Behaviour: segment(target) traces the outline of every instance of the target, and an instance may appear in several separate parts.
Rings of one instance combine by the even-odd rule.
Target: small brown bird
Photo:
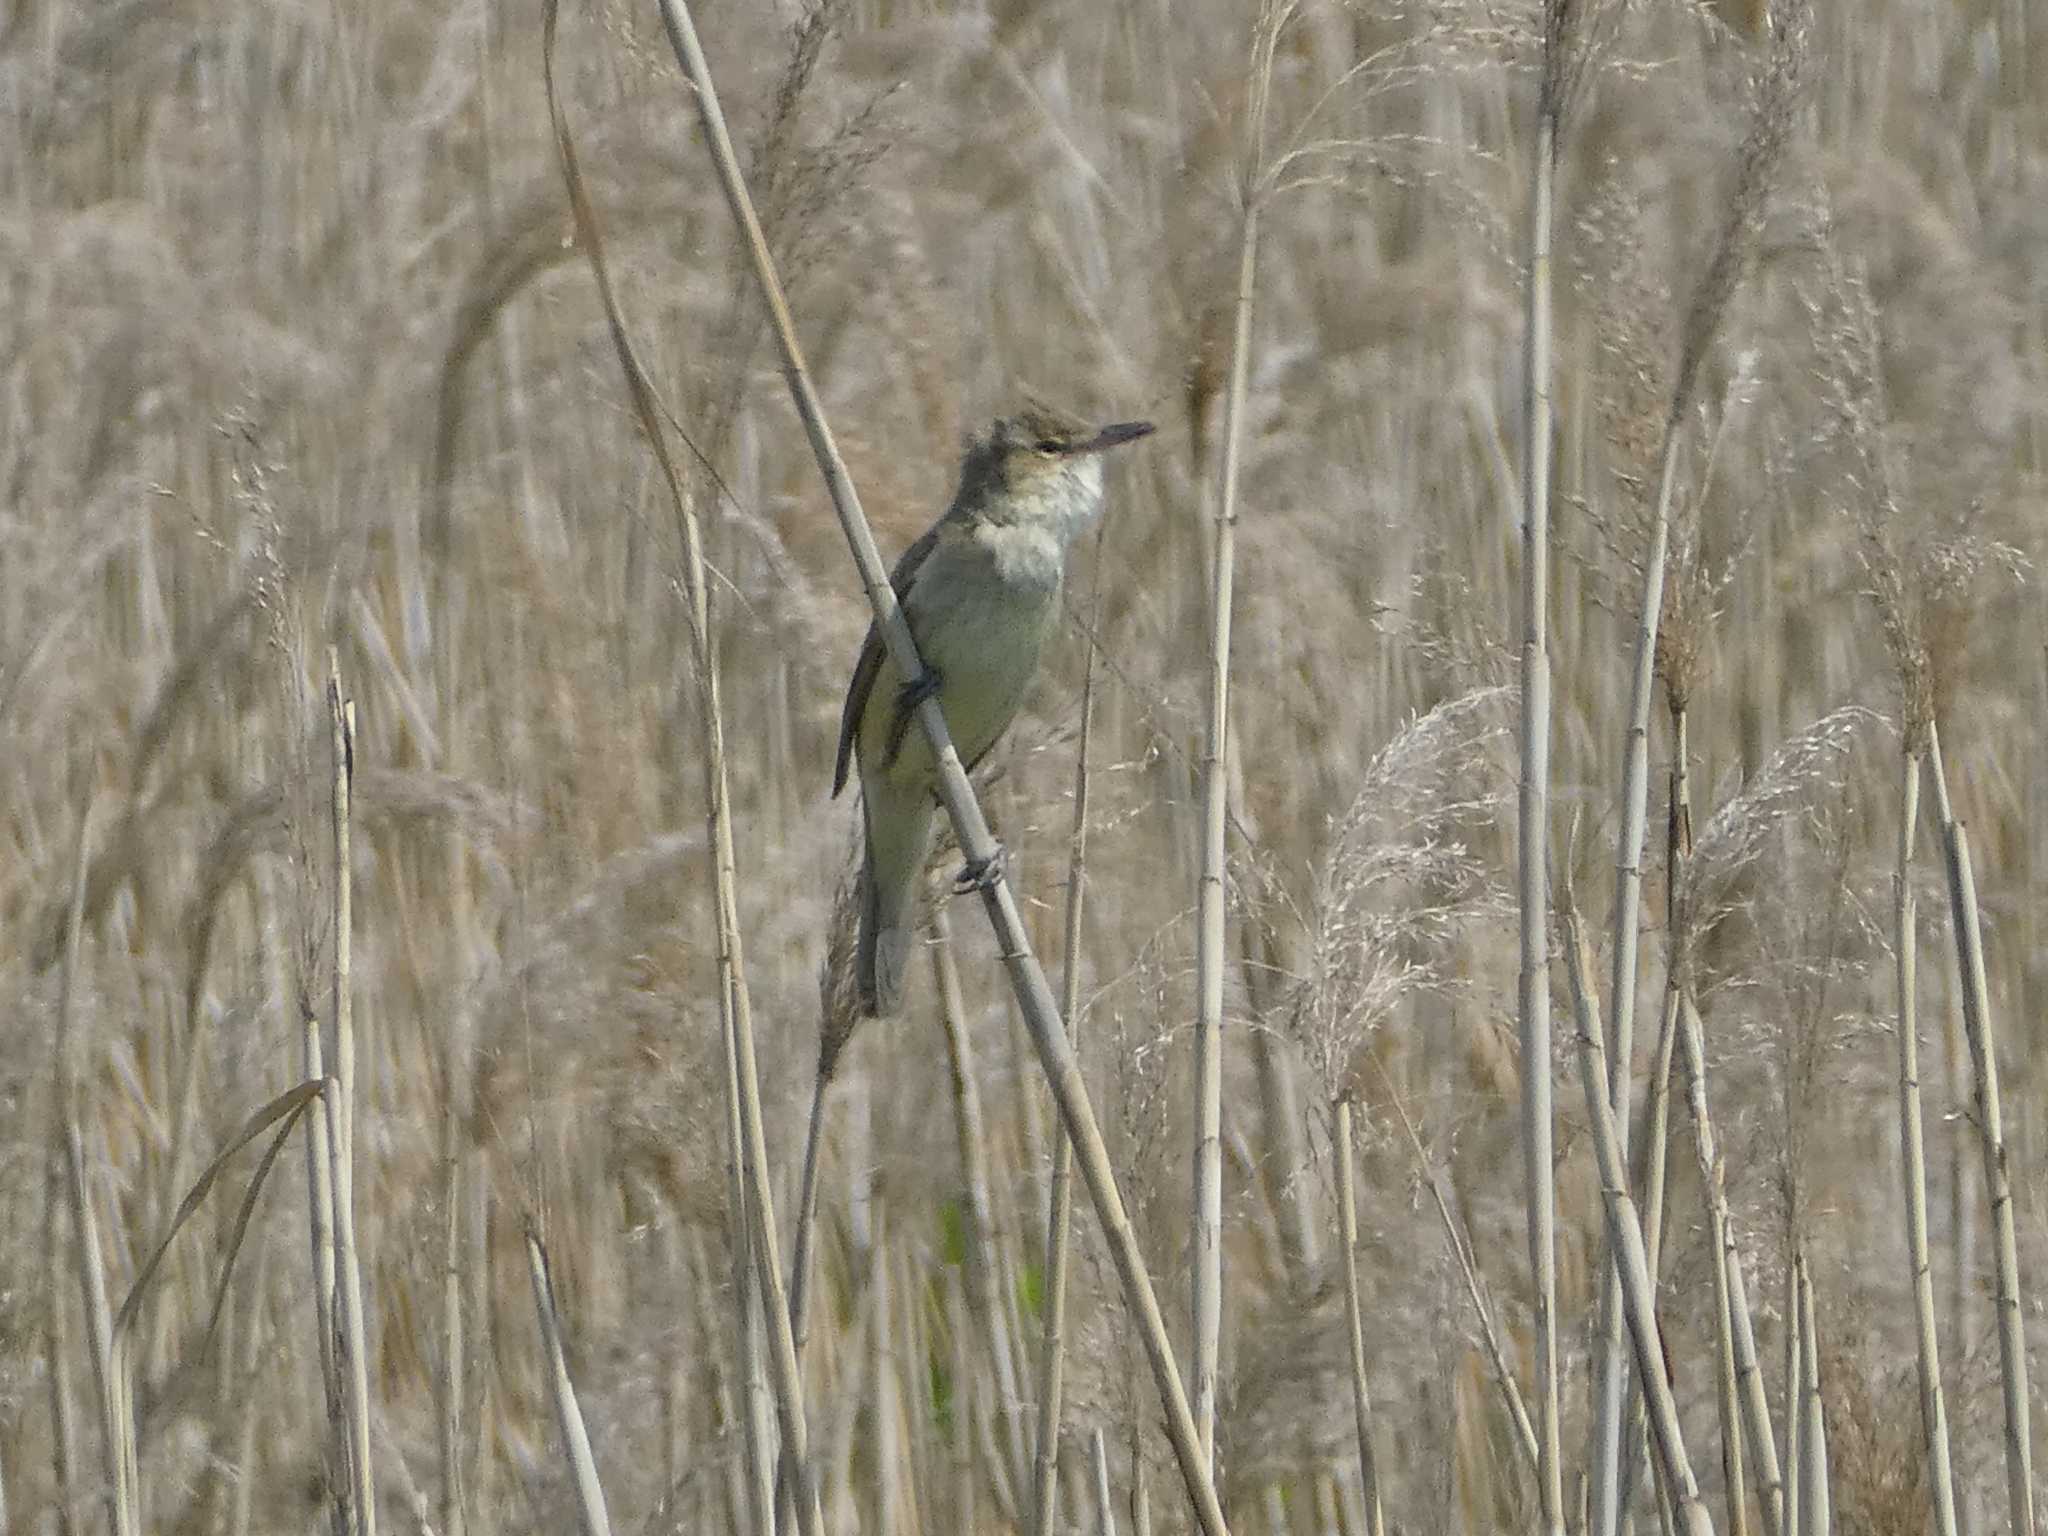
[[[832,792],[842,791],[857,756],[865,815],[865,854],[858,890],[857,994],[863,1016],[888,1016],[898,1011],[917,917],[916,900],[938,810],[936,760],[915,721],[916,707],[936,695],[960,759],[970,772],[999,740],[1019,709],[1058,615],[1067,554],[1075,538],[1103,508],[1103,452],[1152,433],[1151,423],[1127,421],[1095,429],[1047,407],[1035,406],[998,420],[967,449],[955,498],[937,523],[904,552],[890,578],[926,669],[921,679],[903,680],[870,625],[846,695]]]

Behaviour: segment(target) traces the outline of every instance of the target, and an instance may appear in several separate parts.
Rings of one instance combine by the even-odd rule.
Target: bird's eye
[[[1036,452],[1048,457],[1057,455],[1062,452],[1064,445],[1055,439],[1046,438],[1040,440],[1033,445]]]

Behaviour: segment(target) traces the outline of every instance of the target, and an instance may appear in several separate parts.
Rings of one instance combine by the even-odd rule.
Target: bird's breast
[[[1058,606],[1064,552],[1053,540],[985,526],[967,534],[944,539],[920,567],[903,602],[922,660],[940,675],[940,702],[961,761],[971,764],[988,751],[1013,719],[1033,679]],[[885,663],[861,725],[863,771],[884,771],[891,779],[929,781],[935,768],[922,731],[912,726],[891,765],[881,765],[901,683],[892,664]]]

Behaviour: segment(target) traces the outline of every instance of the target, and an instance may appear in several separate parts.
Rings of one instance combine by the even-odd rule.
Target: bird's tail
[[[922,794],[914,799],[866,807],[867,846],[859,883],[859,927],[855,959],[855,972],[860,1012],[867,1017],[891,1017],[901,1010],[905,978],[919,918],[919,897],[933,829],[935,805]]]

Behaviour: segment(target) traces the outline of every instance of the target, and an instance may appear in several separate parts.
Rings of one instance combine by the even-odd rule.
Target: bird
[[[933,526],[903,552],[890,578],[917,647],[924,675],[903,679],[872,623],[867,630],[844,701],[833,782],[835,799],[858,769],[863,810],[864,854],[857,885],[856,1000],[864,1018],[898,1014],[919,911],[917,900],[938,812],[936,760],[914,714],[926,697],[937,697],[959,758],[970,773],[997,743],[1021,706],[1059,613],[1067,558],[1075,538],[1098,518],[1104,503],[1104,454],[1152,433],[1152,423],[1126,420],[1095,428],[1052,406],[1036,402],[998,419],[968,443],[952,501]]]

